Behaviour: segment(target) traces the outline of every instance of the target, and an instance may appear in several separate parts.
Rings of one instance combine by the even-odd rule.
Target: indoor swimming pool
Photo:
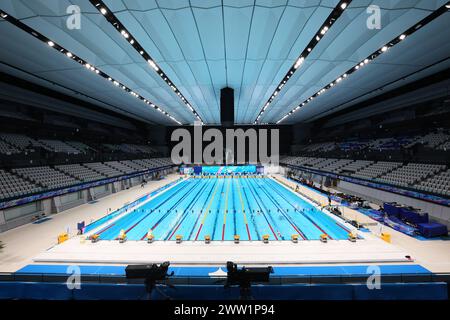
[[[224,178],[189,178],[178,183],[168,190],[124,214],[116,220],[105,224],[96,230],[100,240],[116,240],[122,230],[126,233],[127,240],[145,240],[150,230],[156,241],[175,240],[177,236],[181,236],[184,241],[203,241],[208,235],[212,241],[233,241],[236,234],[243,241],[262,240],[264,235],[268,235],[270,240],[291,240],[291,236],[297,234],[300,240],[318,240],[322,234],[327,234],[330,240],[342,240],[347,239],[350,230],[333,218],[289,189],[268,177],[234,177]]]

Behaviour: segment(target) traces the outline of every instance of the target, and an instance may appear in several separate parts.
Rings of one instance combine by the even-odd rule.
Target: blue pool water
[[[321,234],[326,233],[330,239],[346,239],[349,231],[347,228],[275,181],[269,178],[214,178],[210,179],[188,179],[179,183],[168,190],[113,222],[106,224],[97,231],[101,240],[115,240],[122,229],[126,232],[128,240],[144,240],[150,229],[156,240],[175,240],[176,235],[181,235],[184,240],[203,240],[206,235],[210,236],[212,240],[233,240],[235,235],[239,235],[241,240],[262,240],[263,235],[269,235],[269,240],[290,240],[292,234],[298,234],[300,240],[318,240]]]

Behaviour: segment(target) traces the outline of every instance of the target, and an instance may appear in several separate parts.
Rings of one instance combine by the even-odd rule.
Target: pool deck
[[[420,241],[395,231],[388,227],[383,227],[383,231],[391,233],[392,245],[378,239],[376,227],[369,227],[373,233],[362,233],[365,239],[354,243],[344,240],[339,241],[333,240],[325,244],[318,241],[301,241],[297,244],[289,242],[272,242],[265,244],[256,241],[237,244],[230,242],[215,242],[207,245],[202,242],[184,242],[180,244],[173,242],[157,242],[149,244],[143,241],[131,241],[121,244],[116,241],[103,241],[93,244],[87,241],[82,244],[80,237],[75,235],[77,222],[95,220],[105,215],[108,208],[118,209],[127,203],[164,185],[181,177],[174,174],[161,181],[151,181],[144,188],[136,187],[102,198],[96,203],[83,205],[52,216],[52,219],[40,224],[29,224],[0,234],[0,239],[6,246],[0,254],[0,272],[13,272],[29,264],[58,264],[79,263],[80,265],[94,263],[106,265],[164,261],[169,259],[173,265],[199,265],[222,264],[229,260],[244,263],[292,265],[300,264],[304,265],[380,263],[385,264],[397,263],[411,265],[411,261],[404,257],[409,254],[415,262],[434,272],[450,272],[450,241]],[[65,231],[69,226],[71,239],[60,245],[55,244],[58,233]],[[302,193],[322,201],[326,201],[325,197],[307,188],[300,187]],[[345,215],[362,221],[369,218],[354,210],[346,209]],[[291,183],[280,175],[274,175],[286,182]]]
[[[80,239],[75,238],[54,247],[34,258],[34,262],[47,263],[87,263],[110,264],[136,264],[157,263],[169,261],[173,264],[196,265],[224,264],[228,261],[243,264],[269,264],[273,265],[294,264],[337,264],[354,263],[413,262],[405,257],[407,253],[396,247],[375,238],[360,240],[354,243],[347,240],[329,240],[327,244],[317,240],[305,241],[300,241],[296,244],[289,241],[275,241],[265,244],[260,241],[246,241],[236,244],[231,241],[215,241],[208,244],[198,241],[183,242],[179,245],[174,241],[162,241],[149,244],[144,241],[129,241],[122,243],[115,241],[101,241],[97,243],[85,242],[80,244]]]

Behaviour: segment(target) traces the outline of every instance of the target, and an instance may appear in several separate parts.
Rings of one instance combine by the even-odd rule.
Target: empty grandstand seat
[[[42,190],[42,188],[10,172],[0,169],[0,198],[1,200],[9,198],[24,196],[29,194],[36,193]]]
[[[36,167],[23,168],[11,169],[14,173],[30,180],[37,184],[41,185],[49,189],[53,189],[70,186],[71,185],[79,184],[81,181],[54,169],[47,166]]]

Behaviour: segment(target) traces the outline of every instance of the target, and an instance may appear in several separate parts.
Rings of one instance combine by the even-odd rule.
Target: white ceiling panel
[[[207,124],[220,124],[220,89],[229,86],[235,90],[235,123],[253,123],[261,109],[285,75],[336,6],[340,0],[103,0],[109,9],[166,74]],[[0,0],[0,8],[104,72],[162,108],[185,124],[192,124],[195,118],[176,94],[129,43],[88,0]],[[293,108],[370,54],[444,4],[447,0],[353,0],[314,48],[300,68],[289,80],[263,115],[261,122],[274,123]],[[6,21],[0,19],[0,51],[1,71],[11,73],[101,106],[145,121],[171,125],[175,123],[146,104],[108,82]],[[390,50],[289,117],[285,123],[308,121],[355,104],[380,93],[372,92],[378,88],[391,88],[446,68],[450,54],[450,47],[448,39],[449,13],[446,13]],[[66,11],[69,5],[79,5],[82,13],[80,30],[69,30],[66,25],[68,15]],[[369,30],[366,25],[369,4],[381,7],[381,29]],[[396,81],[407,76],[406,81]]]

